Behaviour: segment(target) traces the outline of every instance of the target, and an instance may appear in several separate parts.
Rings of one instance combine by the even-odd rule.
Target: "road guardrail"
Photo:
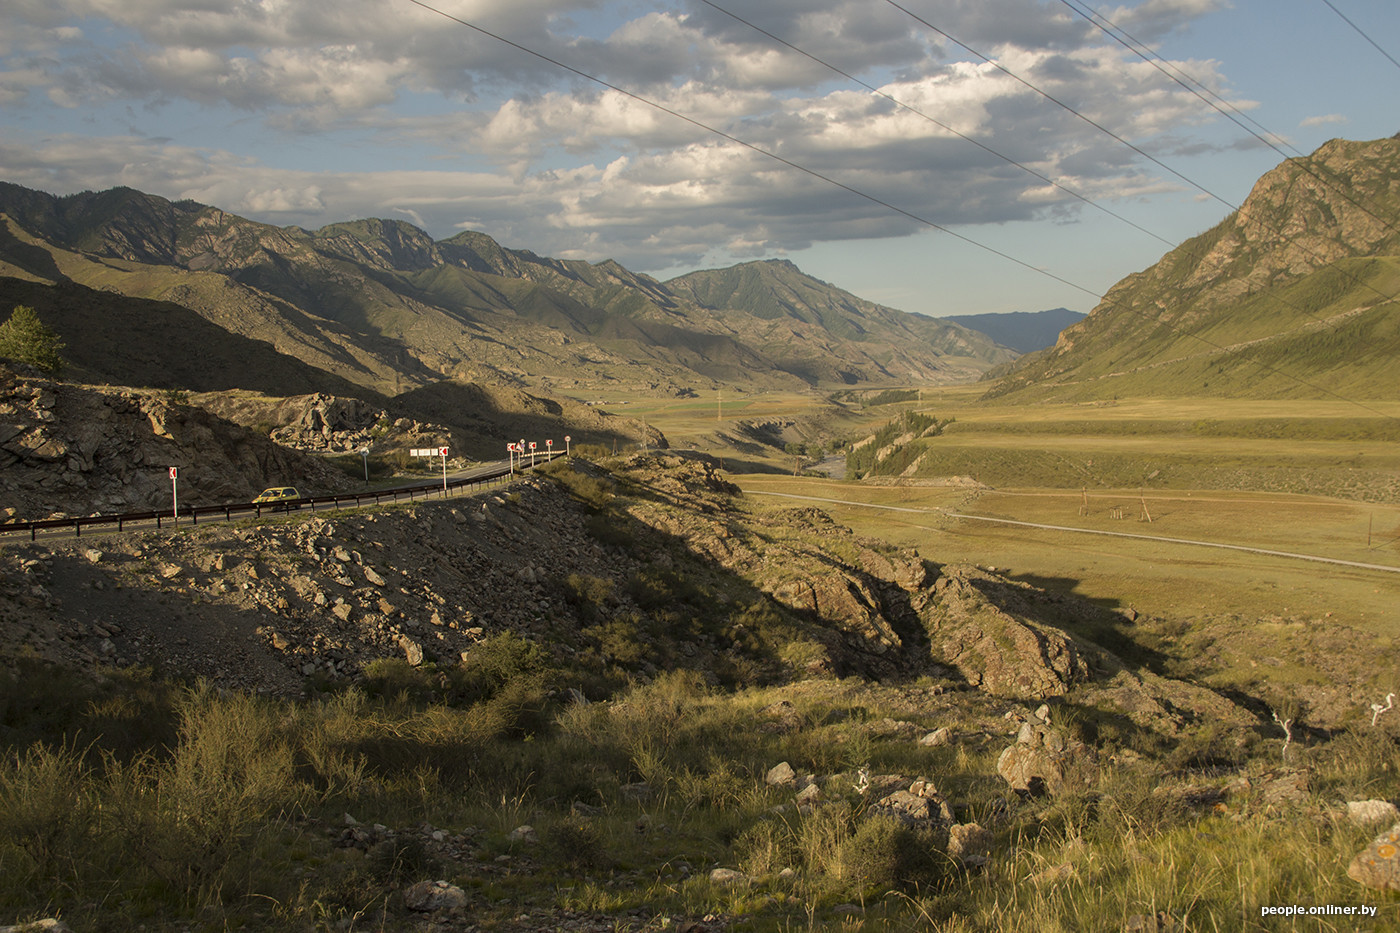
[[[153,510],[110,515],[98,515],[0,524],[0,539],[27,532],[31,541],[35,541],[40,530],[72,529],[75,537],[81,537],[84,529],[115,525],[118,531],[124,530],[124,525],[154,521],[158,529],[167,524],[177,526],[186,519],[190,525],[197,525],[200,517],[221,516],[227,522],[237,515],[251,514],[258,519],[265,513],[282,512],[288,508],[284,505],[262,504],[241,502],[218,505],[198,506],[181,506],[177,513],[171,510]],[[528,467],[518,466],[515,470],[505,467],[480,475],[437,483],[420,483],[375,491],[301,498],[297,507],[309,506],[314,513],[318,507],[336,509],[388,502],[409,501],[419,498],[450,497],[452,490],[480,487],[524,471]],[[545,463],[563,453],[540,454],[539,459]]]

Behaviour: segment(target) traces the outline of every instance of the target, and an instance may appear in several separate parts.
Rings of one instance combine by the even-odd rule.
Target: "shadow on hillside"
[[[265,341],[255,340],[227,331],[177,303],[125,297],[65,281],[54,286],[0,276],[0,307],[22,304],[33,307],[43,321],[66,341],[63,355],[73,379],[95,383],[206,392],[247,389],[276,397],[324,392],[382,401],[374,392],[281,353]]]
[[[1117,611],[1123,607],[1119,599],[1093,599],[1075,594],[1082,581],[1075,578],[1022,573],[1007,576],[1009,580],[1035,587],[1034,597],[1028,599],[1023,589],[991,580],[978,580],[975,584],[987,599],[1003,611],[1023,616],[1041,625],[1059,630],[1104,649],[1130,665],[1147,669],[1158,674],[1165,674],[1168,658],[1160,652],[1140,642],[1134,635],[1134,624],[1126,614]]]
[[[565,449],[564,436],[570,436],[572,445],[592,444],[607,447],[624,447],[638,444],[640,433],[631,431],[626,419],[589,412],[594,424],[584,424],[556,399],[532,395],[515,389],[487,388],[479,384],[444,381],[405,392],[388,401],[391,414],[443,425],[454,431],[454,443],[483,459],[501,459],[506,455],[505,444],[523,439],[538,443],[540,452],[545,450],[545,439],[552,439],[556,450]]]
[[[757,460],[749,460],[738,458],[717,456],[717,464],[720,468],[731,474],[785,474],[791,471],[770,463]]]
[[[622,513],[613,528],[626,530],[639,554],[684,554],[687,560],[698,562],[697,572],[724,577],[726,589],[743,591],[743,600],[768,606],[773,612],[800,625],[800,635],[821,642],[828,650],[832,673],[898,682],[927,674],[938,662],[930,653],[929,636],[913,603],[913,593],[816,543],[824,529],[811,524],[812,541],[785,542],[773,555],[801,573],[811,583],[818,607],[842,606],[838,612],[858,609],[882,620],[899,640],[899,648],[890,650],[873,627],[865,631],[857,621],[824,615],[820,610],[786,607],[738,573],[725,568],[709,551],[728,548],[726,540],[747,538],[747,545],[763,551],[763,530],[726,520],[717,540],[701,530],[681,535],[662,530]],[[627,496],[672,507],[722,517],[724,506],[704,501],[706,492],[660,482],[646,482],[631,474],[625,478]],[[804,517],[821,510],[797,508],[786,512],[788,528],[811,523]],[[713,455],[691,453],[689,457],[718,465]],[[962,676],[947,670],[943,676],[960,681]],[[737,486],[716,492],[736,494]]]

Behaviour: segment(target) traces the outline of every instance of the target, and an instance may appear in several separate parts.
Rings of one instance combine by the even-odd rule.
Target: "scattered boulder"
[[[737,870],[726,868],[716,868],[711,871],[709,878],[712,884],[727,886],[745,883],[749,880],[747,875]]]
[[[1400,892],[1400,823],[1396,823],[1388,830],[1376,837],[1369,846],[1354,858],[1347,869],[1348,877],[1366,887],[1383,891]]]
[[[1351,801],[1346,804],[1348,817],[1352,822],[1362,826],[1377,824],[1392,825],[1400,822],[1400,812],[1392,802],[1376,799],[1361,801]]]
[[[784,761],[770,769],[765,776],[765,781],[768,786],[788,786],[796,783],[796,775],[790,764]]]
[[[463,889],[444,880],[418,882],[404,891],[405,906],[410,910],[418,912],[432,912],[446,909],[465,908],[469,899]]]
[[[538,836],[536,831],[531,825],[521,825],[510,832],[508,836],[508,841],[512,843],[517,843],[534,844],[538,843]]]
[[[1063,790],[1071,776],[1077,775],[1079,769],[1088,763],[1088,749],[1080,743],[1069,743],[1062,733],[1039,721],[1032,719],[1021,726],[1016,743],[1005,749],[998,758],[997,771],[1013,790],[1028,796],[1053,795]]]
[[[918,740],[918,745],[926,747],[938,747],[948,744],[951,738],[951,732],[950,728],[945,726],[926,734]]]
[[[1284,770],[1265,774],[1262,791],[1266,805],[1278,808],[1307,803],[1309,790],[1309,778],[1307,772],[1296,770]]]
[[[947,854],[952,858],[972,866],[984,865],[990,860],[992,841],[992,833],[974,821],[973,823],[957,824],[950,827]]]
[[[406,635],[401,635],[398,640],[399,645],[404,654],[409,665],[415,667],[419,666],[423,663],[424,657],[423,650],[421,644]]]
[[[898,790],[878,799],[869,809],[870,815],[887,815],[903,826],[913,828],[945,828],[952,825],[954,820],[951,808],[931,782],[919,780],[910,784],[908,789]]]

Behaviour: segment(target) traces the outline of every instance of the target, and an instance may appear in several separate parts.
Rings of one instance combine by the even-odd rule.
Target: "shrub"
[[[611,580],[584,574],[571,573],[564,582],[564,598],[571,605],[586,619],[591,620],[602,617],[603,611],[612,597],[614,584]]]
[[[45,373],[56,375],[62,372],[63,362],[59,353],[65,346],[56,333],[45,326],[33,309],[26,306],[16,306],[7,320],[0,327],[0,356],[28,364]]]
[[[596,822],[588,818],[571,814],[556,825],[548,837],[559,859],[565,864],[579,868],[601,868],[605,862],[602,835]]]

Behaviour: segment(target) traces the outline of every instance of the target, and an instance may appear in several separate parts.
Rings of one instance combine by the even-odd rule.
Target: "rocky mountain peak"
[[[1076,394],[1169,391],[1176,394],[1305,393],[1320,380],[1333,390],[1348,384],[1367,385],[1375,381],[1351,364],[1376,354],[1378,337],[1360,317],[1374,312],[1388,295],[1385,266],[1367,267],[1365,261],[1389,263],[1400,251],[1400,138],[1359,142],[1333,139],[1307,157],[1287,160],[1260,178],[1243,205],[1216,226],[1167,253],[1158,263],[1115,284],[1086,319],[1063,330],[1055,347],[1018,363],[1012,376],[992,391],[998,394],[1074,383]],[[1211,380],[1203,372],[1186,375],[1186,358],[1259,352],[1260,343],[1270,343],[1268,370],[1245,373],[1234,365],[1219,368],[1221,377],[1238,370],[1240,378]],[[1330,334],[1327,359],[1319,359],[1309,338],[1323,332]],[[1305,377],[1290,379],[1281,374],[1296,369]]]

